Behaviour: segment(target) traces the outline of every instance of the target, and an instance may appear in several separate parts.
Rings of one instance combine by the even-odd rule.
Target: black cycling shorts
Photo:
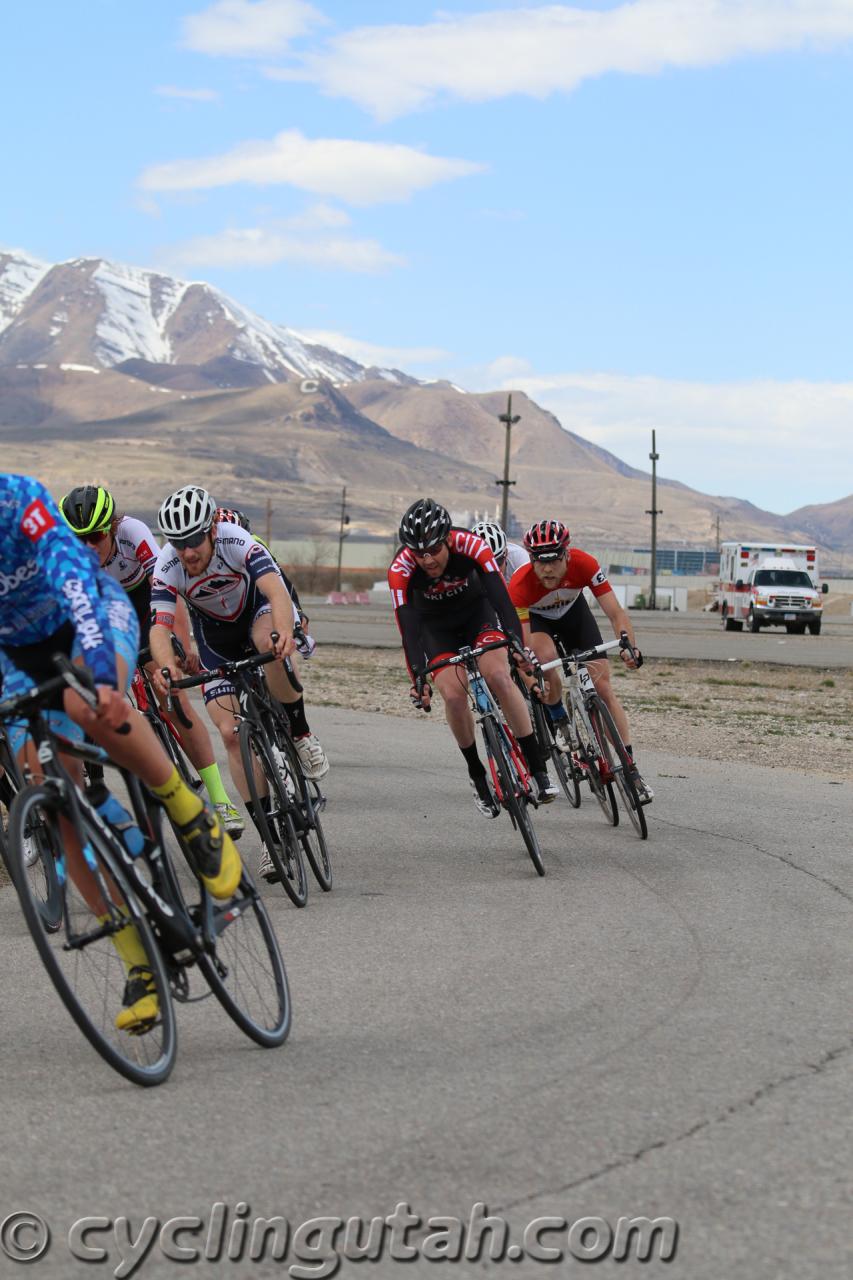
[[[532,611],[529,615],[531,633],[544,632],[554,638],[559,637],[567,652],[585,650],[601,643],[602,637],[597,623],[584,596],[580,595],[567,611],[559,618],[549,619]]]
[[[504,636],[496,612],[486,598],[481,598],[473,609],[467,610],[461,617],[457,614],[452,617],[423,621],[421,627],[421,643],[427,661],[456,654],[464,646],[476,647],[477,643],[486,643]]]

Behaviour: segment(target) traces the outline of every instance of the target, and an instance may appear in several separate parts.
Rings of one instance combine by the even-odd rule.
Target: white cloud
[[[442,97],[481,102],[518,93],[542,99],[555,92],[570,92],[585,80],[610,72],[651,75],[666,69],[709,66],[740,57],[793,50],[808,45],[824,49],[853,39],[853,5],[850,0],[636,0],[602,11],[555,4],[466,15],[440,15],[435,21],[419,26],[392,25],[355,28],[333,38],[324,49],[304,55],[300,70],[272,72],[286,78],[310,79],[329,95],[349,98],[383,119],[421,108]]]
[[[555,414],[565,428],[605,448],[631,465],[648,471],[652,428],[656,430],[660,475],[678,479],[703,492],[745,497],[766,510],[785,511],[813,502],[833,501],[853,490],[853,432],[853,383],[758,380],[715,384],[603,373],[538,375],[521,359],[515,368],[496,379],[504,390],[524,390],[532,399]],[[495,389],[495,377],[511,357],[505,357],[467,377],[484,389]]]
[[[216,56],[227,56],[268,58],[285,51],[290,41],[326,20],[318,10],[304,0],[219,0],[202,12],[187,16],[183,21],[184,46],[194,51]]]
[[[169,98],[200,102],[209,102],[218,100],[219,96],[217,91],[204,88],[194,89],[168,85],[162,85],[154,87],[154,93],[159,96]]]
[[[240,183],[259,185],[287,184],[322,196],[334,196],[356,205],[405,200],[415,192],[443,181],[484,171],[485,166],[467,161],[433,156],[404,145],[356,141],[347,139],[306,139],[298,130],[288,130],[267,141],[248,141],[219,156],[176,161],[148,168],[141,174],[137,184],[144,190],[171,191],[208,189]]]
[[[394,366],[405,370],[411,365],[429,364],[448,357],[448,351],[435,347],[399,347],[376,344],[329,330],[312,330],[298,330],[298,335],[303,341],[327,347],[368,366],[374,365],[382,367]]]
[[[286,261],[301,265],[362,273],[374,273],[405,264],[405,258],[386,250],[375,240],[325,235],[309,236],[294,234],[290,231],[265,228],[232,228],[213,235],[195,237],[172,247],[166,251],[165,260],[176,267],[265,267]]]

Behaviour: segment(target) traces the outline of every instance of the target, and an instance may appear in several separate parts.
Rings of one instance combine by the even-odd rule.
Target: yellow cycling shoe
[[[212,896],[221,900],[228,899],[237,891],[242,875],[242,865],[239,854],[231,838],[222,828],[216,816],[206,806],[190,821],[177,827],[182,845],[190,863]]]
[[[159,1001],[152,972],[146,967],[134,966],[129,971],[124,994],[124,1006],[115,1019],[116,1029],[140,1036],[153,1028],[159,1014]]]

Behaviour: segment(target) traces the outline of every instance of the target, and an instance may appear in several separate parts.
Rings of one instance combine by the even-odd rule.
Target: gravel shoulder
[[[853,781],[853,672],[744,661],[698,662],[647,659],[641,671],[629,673],[610,663],[615,686],[631,721],[633,742],[640,756],[644,747],[668,753],[724,761],[736,760]],[[409,683],[399,651],[323,645],[300,667],[310,713],[310,705],[329,705],[405,717],[422,715],[411,707],[408,697]]]

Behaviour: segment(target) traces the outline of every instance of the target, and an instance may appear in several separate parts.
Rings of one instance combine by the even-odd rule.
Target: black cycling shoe
[[[475,804],[479,813],[485,817],[491,819],[496,818],[500,812],[499,806],[490,788],[485,773],[476,779],[469,778],[469,784],[475,792]]]
[[[557,797],[559,793],[557,787],[550,778],[546,771],[534,775],[533,780],[538,790],[538,794],[537,799],[540,804],[548,804],[554,801]]]
[[[116,1028],[134,1035],[142,1035],[151,1030],[155,1024],[159,1015],[159,1001],[153,975],[150,969],[144,966],[134,966],[129,971],[123,998],[123,1008],[115,1019]]]

